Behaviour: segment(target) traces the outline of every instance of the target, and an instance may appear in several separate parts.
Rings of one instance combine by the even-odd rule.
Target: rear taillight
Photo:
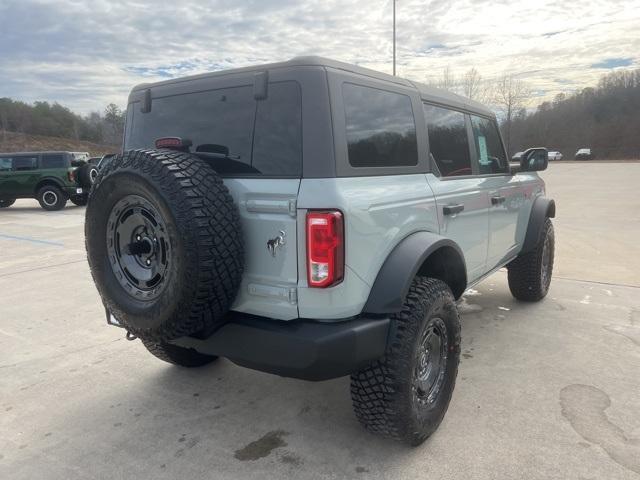
[[[71,183],[75,183],[76,179],[76,175],[75,170],[72,170],[68,171],[68,178]]]
[[[344,225],[342,213],[338,211],[309,211],[306,218],[307,256],[308,287],[325,288],[337,284],[343,279],[344,271]]]

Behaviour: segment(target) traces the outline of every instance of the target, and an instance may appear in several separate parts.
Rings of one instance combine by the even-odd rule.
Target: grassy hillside
[[[63,138],[23,134],[4,131],[0,131],[0,152],[39,151],[53,150],[64,151],[87,151],[93,156],[100,156],[104,154],[118,152],[121,148],[118,146],[100,145],[85,141],[79,141]]]

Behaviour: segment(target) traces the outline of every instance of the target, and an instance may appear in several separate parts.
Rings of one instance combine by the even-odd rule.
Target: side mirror
[[[541,171],[546,169],[548,165],[548,149],[541,147],[529,148],[522,154],[520,162],[520,172],[530,171]]]

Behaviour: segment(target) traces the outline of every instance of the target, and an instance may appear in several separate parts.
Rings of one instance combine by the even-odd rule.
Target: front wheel
[[[43,209],[50,211],[60,210],[65,207],[67,200],[67,196],[60,188],[55,185],[45,185],[38,190],[37,195],[37,199]]]
[[[455,386],[460,354],[460,322],[453,294],[446,284],[436,278],[416,277],[412,284],[401,312],[393,315],[387,350],[384,357],[351,376],[351,393],[355,414],[362,425],[370,431],[394,438],[414,446],[421,444],[437,429],[446,412]]]
[[[511,293],[516,299],[524,301],[539,301],[547,295],[551,280],[553,269],[555,242],[552,221],[547,217],[541,231],[535,247],[532,251],[519,256],[507,265],[508,273],[508,282]]]

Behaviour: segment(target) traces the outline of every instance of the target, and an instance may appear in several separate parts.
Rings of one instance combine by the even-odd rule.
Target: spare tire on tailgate
[[[98,169],[93,165],[88,163],[81,166],[77,169],[77,174],[80,185],[85,188],[90,189],[95,182],[98,175]]]
[[[129,332],[146,340],[165,341],[184,336],[211,332],[221,324],[238,291],[243,269],[243,246],[238,211],[229,192],[216,172],[199,158],[191,154],[167,150],[135,150],[117,156],[100,172],[87,206],[85,228],[87,256],[94,281],[106,307]]]

